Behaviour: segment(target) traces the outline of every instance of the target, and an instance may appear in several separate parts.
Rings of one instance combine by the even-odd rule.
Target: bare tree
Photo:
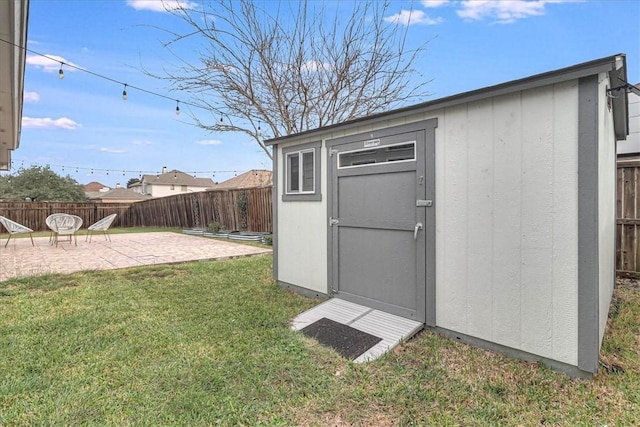
[[[197,126],[215,132],[245,132],[271,157],[271,152],[264,144],[264,138],[278,137],[336,123],[382,111],[424,95],[425,81],[419,80],[413,63],[426,46],[426,41],[413,50],[406,47],[407,27],[384,21],[389,5],[378,1],[354,2],[348,17],[336,12],[328,18],[326,8],[320,3],[305,1],[269,3],[270,10],[261,9],[254,0],[218,0],[207,5],[188,7],[183,5],[168,10],[188,23],[190,30],[187,34],[170,33],[169,41],[164,44],[181,62],[177,70],[158,77],[170,81],[172,89],[190,92],[192,103],[211,111],[214,119],[207,123],[194,116]],[[175,53],[174,47],[194,40],[207,43],[200,52],[199,63],[190,63]]]

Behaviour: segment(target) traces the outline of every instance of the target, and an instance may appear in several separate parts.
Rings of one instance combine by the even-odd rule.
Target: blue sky
[[[103,76],[170,97],[166,99],[130,89],[126,102],[120,98],[124,86],[69,67],[64,67],[65,79],[58,79],[60,64],[33,53],[27,54],[22,134],[20,146],[12,155],[14,172],[22,166],[49,165],[59,174],[71,176],[81,184],[96,181],[114,187],[142,174],[159,172],[163,166],[222,181],[250,169],[271,169],[271,160],[243,134],[211,134],[192,125],[185,105],[181,105],[182,115],[175,115],[176,99],[188,101],[188,94],[169,92],[165,82],[145,76],[141,68],[157,73],[175,63],[160,44],[166,37],[156,27],[180,30],[185,24],[163,11],[156,0],[30,0],[28,48]],[[628,74],[630,83],[640,83],[640,2],[636,1],[391,1],[387,25],[409,25],[409,44],[430,41],[417,64],[431,94],[425,101],[505,82],[619,53],[627,53]],[[196,55],[199,49],[196,45],[187,47],[186,54]],[[352,2],[325,3],[348,9]],[[269,8],[269,0],[261,0]],[[204,111],[195,111],[202,118]]]

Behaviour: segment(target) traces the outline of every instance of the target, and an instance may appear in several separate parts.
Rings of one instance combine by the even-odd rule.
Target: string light
[[[175,112],[176,110],[176,115],[180,115],[179,100],[176,100],[176,107]]]
[[[127,85],[125,82],[124,87],[122,94],[122,99],[126,101],[128,98],[127,92],[126,91]]]
[[[76,173],[80,173],[83,171],[89,171],[91,175],[102,173],[109,175],[110,174],[117,174],[121,173],[126,176],[127,173],[141,177],[145,174],[150,175],[155,175],[159,176],[161,173],[156,170],[129,170],[118,168],[98,168],[78,166],[51,164],[45,165],[50,168],[59,169],[63,171],[68,170],[72,170]],[[237,175],[238,169],[234,170],[215,170],[193,171],[193,175],[197,178],[197,175],[211,175],[214,179],[216,174],[225,174],[225,173]],[[20,160],[21,165],[20,168],[25,169],[25,160]],[[172,171],[169,172],[177,176],[176,172]],[[39,165],[31,163],[31,166],[37,166]]]
[[[0,42],[2,42],[25,51],[60,63],[60,68],[58,74],[59,79],[64,79],[64,74],[63,65],[71,68],[91,75],[95,77],[101,78],[124,86],[125,88],[122,95],[123,99],[127,100],[126,88],[133,89],[158,97],[170,100],[174,100],[173,98],[138,86],[133,86],[104,75],[100,74],[64,61],[58,61],[46,55],[28,48],[4,39],[0,37]],[[211,108],[204,106],[184,101],[175,100],[189,106],[210,112]],[[179,108],[176,104],[176,114],[179,114]]]

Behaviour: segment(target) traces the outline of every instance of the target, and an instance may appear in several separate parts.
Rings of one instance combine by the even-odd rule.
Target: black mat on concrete
[[[344,357],[353,360],[383,339],[326,318],[321,319],[307,326],[301,330],[305,336],[316,339],[320,343],[334,349]]]

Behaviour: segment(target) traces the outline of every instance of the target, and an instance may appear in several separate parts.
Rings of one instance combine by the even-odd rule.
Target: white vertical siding
[[[437,261],[436,284],[438,326],[574,365],[577,359],[577,275],[570,273],[577,271],[577,121],[578,91],[576,83],[572,83],[546,87],[446,109],[440,120],[436,137],[437,223],[436,251]]]
[[[467,108],[464,106],[446,109],[443,119],[439,124],[436,135],[436,182],[443,181],[436,194],[436,259],[442,258],[436,271],[446,271],[446,292],[440,293],[436,287],[436,319],[447,318],[447,327],[453,330],[466,330],[468,323],[468,257],[467,249],[468,230],[467,223],[469,214],[468,205],[468,155]],[[436,282],[441,282],[437,275]]]
[[[494,152],[494,158],[491,165],[494,176],[493,182],[494,224],[492,228],[493,242],[493,258],[490,263],[494,272],[491,296],[493,301],[493,311],[492,315],[493,335],[488,339],[513,348],[519,348],[521,344],[521,246],[522,172],[522,115],[520,93],[499,97],[493,103],[491,125],[493,129],[493,137],[489,142]]]
[[[467,245],[469,249],[466,274],[467,282],[467,321],[469,334],[488,340],[492,336],[493,284],[493,214],[494,210],[493,199],[493,158],[494,152],[493,145],[485,143],[492,140],[493,126],[484,125],[492,122],[492,111],[493,99],[467,104],[467,172],[465,177],[467,181],[467,218],[466,225]],[[482,310],[473,309],[474,304],[485,308]],[[490,293],[486,289],[484,284],[490,284]],[[473,138],[469,138],[469,133],[473,133]]]
[[[554,125],[553,104],[554,91],[544,87],[523,93],[522,102],[523,125],[522,130],[523,145],[522,160],[522,211],[521,228],[522,256],[521,279],[521,329],[522,349],[531,353],[552,355],[551,341],[552,305],[553,280],[552,275],[553,237],[553,189],[554,171],[553,154],[554,142],[552,138]]]
[[[608,74],[604,73],[599,78],[598,117],[599,123],[598,130],[599,134],[598,157],[598,234],[599,278],[599,338],[601,344],[605,329],[615,281],[615,232],[616,214],[615,210],[616,204],[616,142],[612,115],[607,106],[607,97],[606,88],[612,86],[608,78]]]
[[[577,81],[572,81],[561,85],[557,85],[553,104],[555,117],[553,163],[554,176],[553,185],[553,208],[555,213],[553,217],[553,252],[552,263],[553,285],[552,308],[553,312],[552,333],[553,358],[577,365],[577,354],[573,346],[565,343],[577,343],[578,331],[578,305],[577,296],[578,270],[578,254],[577,245],[578,223],[572,215],[577,215],[578,209],[578,148],[577,144],[578,124],[577,94],[572,96],[577,90]],[[561,211],[565,215],[558,215]]]
[[[283,165],[279,165],[277,202],[278,240],[278,267],[278,280],[304,288],[326,294],[328,285],[327,270],[328,266],[327,235],[328,222],[327,213],[327,182],[326,153],[324,145],[320,151],[321,175],[321,187],[322,201],[282,201],[282,193],[285,186],[284,179],[285,175]],[[282,152],[280,147],[274,154],[278,159],[282,159]]]

